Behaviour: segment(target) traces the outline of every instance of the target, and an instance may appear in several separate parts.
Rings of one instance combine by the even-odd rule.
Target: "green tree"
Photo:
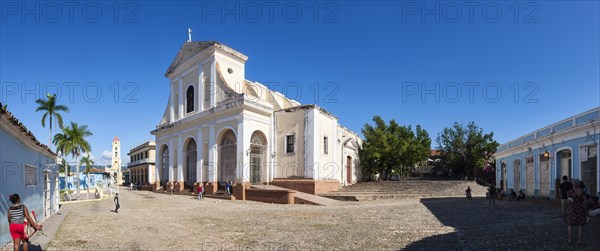
[[[70,153],[75,159],[76,167],[76,182],[78,197],[80,193],[79,184],[79,164],[78,159],[81,154],[91,151],[91,147],[89,143],[86,139],[86,137],[94,135],[87,129],[89,128],[85,125],[81,125],[81,126],[74,122],[70,122],[72,123],[68,126],[63,128],[63,133],[56,134],[54,138],[54,141],[57,146],[57,149],[63,150],[64,154]]]
[[[474,122],[470,122],[465,126],[457,122],[452,126],[444,129],[437,137],[437,142],[441,151],[441,156],[446,166],[452,170],[455,174],[475,177],[481,175],[481,170],[488,164],[493,161],[493,155],[499,144],[493,138],[493,132],[485,134],[482,128],[478,127]]]
[[[359,150],[359,154],[364,171],[371,173],[385,173],[387,179],[390,179],[392,173],[398,173],[402,175],[406,175],[414,168],[416,164],[427,159],[429,155],[431,140],[428,133],[417,124],[415,133],[410,126],[401,126],[395,120],[391,119],[388,126],[380,116],[373,116],[374,125],[367,124],[363,127],[362,132],[365,137],[363,144]]]
[[[87,193],[89,194],[90,192],[89,187],[91,183],[90,184],[90,179],[89,174],[90,170],[94,164],[94,162],[91,158],[88,151],[88,155],[82,158],[80,162],[80,164],[85,165],[86,167],[85,171],[86,169],[87,185]]]
[[[56,100],[56,94],[50,95],[52,94],[47,94],[47,99],[40,98],[35,102],[40,106],[36,110],[36,112],[41,111],[45,111],[45,113],[43,114],[41,122],[43,127],[47,124],[45,123],[47,116],[49,119],[49,141],[48,145],[51,149],[53,122],[53,118],[55,118],[55,123],[57,122],[59,127],[62,129],[63,127],[63,121],[62,117],[59,112],[67,112],[70,110],[66,106],[62,105],[57,105]]]

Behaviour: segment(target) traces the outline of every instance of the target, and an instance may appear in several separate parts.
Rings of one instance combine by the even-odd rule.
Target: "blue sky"
[[[57,2],[33,2],[21,3],[7,1],[0,3],[0,99],[43,143],[47,142],[48,129],[41,126],[41,113],[34,112],[38,96],[59,89],[60,103],[70,106],[71,112],[63,115],[66,120],[88,125],[94,135],[89,138],[96,162],[105,162],[102,151],[108,151],[114,135],[121,139],[124,157],[130,147],[152,137],[150,133],[163,115],[168,97],[168,81],[163,75],[187,37],[187,29],[191,27],[193,41],[214,40],[223,43],[249,56],[246,66],[246,78],[263,83],[305,104],[314,103],[338,116],[342,124],[357,132],[376,115],[410,125],[421,124],[433,138],[444,128],[458,122],[474,121],[486,131],[494,131],[496,140],[503,143],[552,123],[600,105],[600,7],[598,1],[498,2],[454,2],[450,1],[404,2],[234,2],[201,1],[195,2],[82,2],[75,6]]]

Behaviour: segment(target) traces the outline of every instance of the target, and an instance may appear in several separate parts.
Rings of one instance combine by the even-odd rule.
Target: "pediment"
[[[168,68],[165,74],[166,78],[167,76],[175,71],[175,69],[195,55],[199,53],[212,46],[219,44],[218,42],[214,41],[201,41],[199,42],[185,42],[173,60],[171,64]]]

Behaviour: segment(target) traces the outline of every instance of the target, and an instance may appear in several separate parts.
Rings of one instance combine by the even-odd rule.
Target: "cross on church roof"
[[[188,30],[188,42],[191,42],[192,40],[191,35],[192,31],[189,27]]]

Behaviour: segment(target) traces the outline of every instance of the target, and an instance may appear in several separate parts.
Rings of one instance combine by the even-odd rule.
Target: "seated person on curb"
[[[498,193],[497,192],[498,198],[501,202],[506,196],[506,194],[504,190],[502,191]]]
[[[514,190],[512,188],[510,193],[509,200],[510,201],[512,201],[516,199],[517,197],[517,196]]]
[[[517,201],[524,200],[525,200],[525,194],[521,191],[519,191],[519,194],[517,198]]]

